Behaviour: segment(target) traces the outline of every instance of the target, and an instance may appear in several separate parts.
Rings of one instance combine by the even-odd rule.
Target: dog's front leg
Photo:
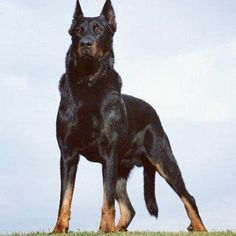
[[[63,154],[62,153],[60,162],[61,182],[61,186],[60,203],[58,213],[58,217],[56,225],[52,233],[67,233],[67,232],[69,228],[69,223],[71,212],[71,203],[73,194],[75,178],[76,177],[77,165],[79,160],[79,156],[74,154]]]
[[[112,156],[107,156],[102,168],[103,176],[103,184],[104,192],[103,199],[102,212],[101,219],[100,228],[99,228],[101,232],[106,232],[106,233],[115,231],[115,205],[114,207],[115,201],[115,190],[117,175],[117,161],[114,155],[110,155]]]

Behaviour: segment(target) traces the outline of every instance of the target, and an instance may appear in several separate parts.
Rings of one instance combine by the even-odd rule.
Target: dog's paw
[[[194,230],[193,226],[192,225],[191,223],[187,228],[187,229],[189,232],[193,232]]]
[[[68,227],[64,227],[60,225],[56,225],[56,226],[50,234],[56,234],[67,233],[68,231]]]
[[[115,232],[127,232],[128,231],[126,227],[123,227],[118,225],[117,227],[116,225]]]
[[[103,222],[100,226],[99,228],[99,232],[104,233],[111,233],[116,231],[115,228],[116,227],[112,224],[107,223]]]
[[[207,230],[204,225],[201,225],[193,226],[192,222],[188,227],[187,230],[190,232],[207,232]]]

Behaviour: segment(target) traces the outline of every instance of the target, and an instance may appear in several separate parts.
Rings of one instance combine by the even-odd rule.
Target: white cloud
[[[137,80],[135,86],[131,85],[135,81],[127,81],[126,87],[132,88],[128,92],[141,97],[149,101],[161,111],[161,115],[170,119],[181,118],[196,121],[203,121],[207,122],[214,121],[225,121],[234,119],[236,115],[236,38],[217,47],[209,48],[205,48],[200,50],[188,52],[175,56],[167,58],[161,61],[147,61],[143,63],[142,68],[135,68],[137,76]],[[127,74],[131,73],[127,69]]]
[[[27,78],[25,78],[13,75],[14,76],[3,76],[3,77],[0,81],[0,87],[2,87],[4,89],[22,90],[24,90],[28,88],[29,79]]]
[[[8,201],[5,193],[2,189],[0,192],[0,207],[3,207],[1,208],[8,206]]]

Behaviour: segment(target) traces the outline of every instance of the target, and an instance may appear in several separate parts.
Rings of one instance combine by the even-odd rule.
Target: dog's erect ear
[[[75,11],[73,17],[72,23],[70,28],[69,30],[69,34],[71,34],[74,26],[76,22],[78,19],[83,17],[84,16],[81,8],[79,0],[76,0],[76,4]]]
[[[109,24],[109,25],[111,28],[113,32],[113,34],[116,30],[116,24],[115,13],[110,0],[106,0],[105,4],[104,5],[103,9],[100,15],[105,17],[105,18]]]

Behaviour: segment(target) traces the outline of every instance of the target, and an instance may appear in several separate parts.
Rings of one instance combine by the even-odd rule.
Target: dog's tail
[[[156,201],[155,192],[155,174],[156,172],[153,166],[152,166],[148,163],[147,162],[144,166],[143,172],[144,178],[144,197],[147,209],[149,213],[157,218],[158,216],[158,206]]]

